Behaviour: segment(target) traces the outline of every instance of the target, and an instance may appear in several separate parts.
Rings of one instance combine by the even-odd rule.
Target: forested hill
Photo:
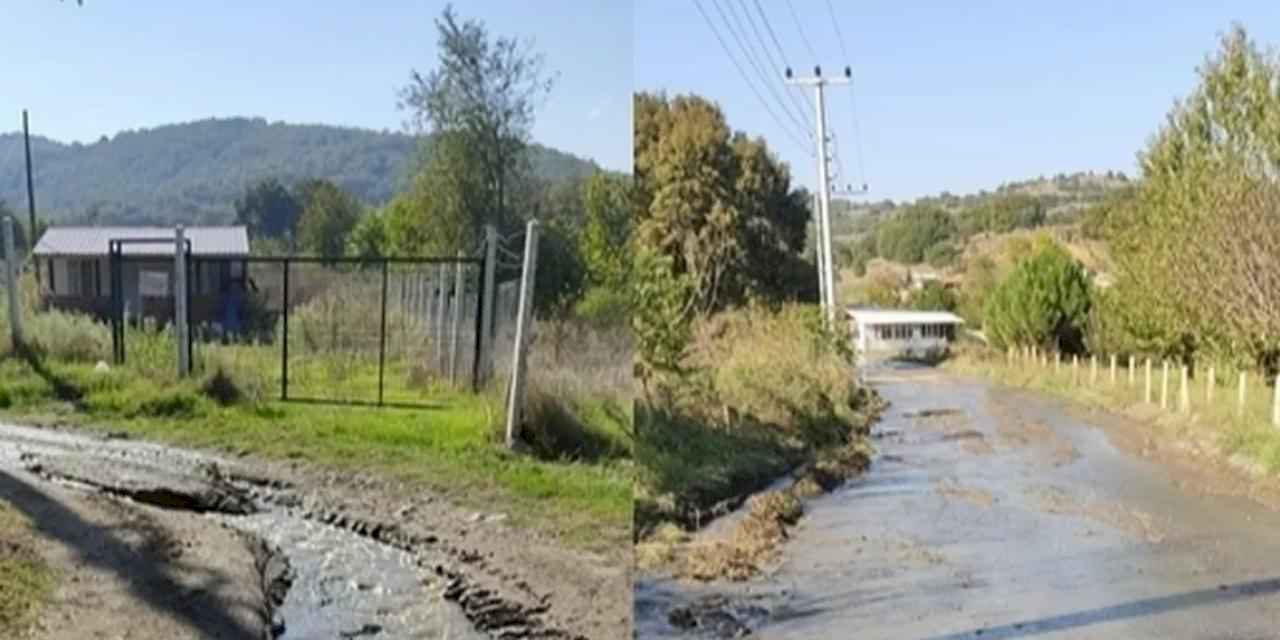
[[[95,221],[99,223],[221,223],[233,218],[233,202],[252,181],[273,176],[288,184],[303,178],[329,178],[372,206],[386,202],[406,182],[406,174],[418,150],[418,140],[406,134],[329,126],[269,123],[259,117],[204,120],[120,133],[92,144],[65,144],[33,135],[32,148],[36,180],[36,201],[43,218],[55,221]],[[0,199],[19,211],[25,207],[25,180],[21,134],[0,134]],[[532,162],[534,175],[550,179],[591,175],[596,169],[594,162],[534,144]]]

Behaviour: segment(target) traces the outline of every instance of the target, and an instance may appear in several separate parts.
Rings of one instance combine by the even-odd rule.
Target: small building
[[[175,230],[167,227],[95,227],[62,226],[46,229],[31,253],[43,272],[43,298],[50,307],[86,313],[102,319],[110,317],[112,296],[111,261],[109,247],[112,240],[173,239]],[[189,285],[191,297],[190,317],[194,323],[216,322],[221,319],[230,300],[240,300],[247,278],[247,259],[250,252],[247,230],[244,226],[198,226],[184,228],[195,264]],[[130,316],[170,320],[173,316],[172,286],[174,267],[174,242],[126,243],[121,246],[121,270],[123,302]]]
[[[945,352],[956,335],[956,327],[964,323],[963,319],[953,313],[940,311],[888,310],[851,308],[846,310],[854,343],[860,356],[887,357],[909,357],[928,358]]]

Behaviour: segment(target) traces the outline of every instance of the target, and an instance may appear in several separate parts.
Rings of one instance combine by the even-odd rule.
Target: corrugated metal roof
[[[851,308],[846,310],[847,314],[857,322],[868,325],[887,324],[963,324],[964,320],[953,313],[942,311],[887,310],[877,309],[859,309]]]
[[[174,229],[169,227],[102,227],[60,226],[47,229],[34,248],[34,254],[40,256],[107,256],[109,240],[145,238],[170,239],[174,238]],[[236,256],[249,254],[249,244],[246,226],[196,226],[185,228],[185,235],[191,242],[193,255],[216,256]],[[149,243],[145,244],[124,244],[122,250],[125,255],[173,255],[175,246],[171,243]]]

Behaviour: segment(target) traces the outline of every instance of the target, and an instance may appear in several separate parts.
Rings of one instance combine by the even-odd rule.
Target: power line
[[[788,67],[786,53],[775,33],[763,9],[758,0],[752,0],[759,15],[774,45],[777,50],[784,67]],[[807,93],[801,95],[811,111],[814,107],[813,103]]]
[[[787,0],[787,4],[803,43],[805,44],[811,56],[812,59],[816,64],[819,59],[819,57],[811,44],[805,35],[798,15],[791,0]]]
[[[733,0],[725,0],[733,17],[733,24],[731,24],[718,0],[710,0],[720,15],[730,33],[744,53],[748,62],[763,81],[769,92],[781,107],[783,111],[800,132],[807,134],[808,125],[806,120],[802,118],[797,118],[785,99],[781,97],[775,84],[777,78],[771,79],[769,74],[764,71],[755,56],[754,49],[744,43],[745,28],[743,28],[739,17],[733,6]],[[744,35],[738,34],[740,28]],[[737,23],[737,29],[733,25]]]
[[[860,180],[865,186],[866,179],[861,140],[857,115],[856,96],[852,81],[848,86],[850,105],[850,117],[854,138],[854,145]],[[840,49],[846,64],[851,66],[853,62],[848,53],[839,23],[830,0],[826,0],[826,4],[833,28],[836,34]]]
[[[742,4],[742,8],[753,33],[773,68],[779,76],[783,75],[786,68],[785,56],[776,38],[773,38],[773,42],[779,53],[780,62],[775,59],[753,17],[750,10],[746,5],[746,0],[739,0]],[[784,91],[802,117],[801,118],[807,128],[811,128],[810,119],[804,114],[813,112],[812,103],[807,111],[795,92]],[[772,30],[761,10],[760,15],[762,20],[772,36]],[[753,0],[757,9],[760,10],[760,6],[757,0]]]
[[[694,0],[694,4],[728,57],[767,112],[780,126],[783,122],[771,108],[768,101],[766,101],[741,65],[734,56],[707,13],[703,8],[699,0]],[[813,154],[799,137],[798,139],[789,128],[783,126],[782,130],[800,147],[807,150],[809,154]]]

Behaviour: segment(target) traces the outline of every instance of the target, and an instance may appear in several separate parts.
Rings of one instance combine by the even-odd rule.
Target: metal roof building
[[[175,228],[153,226],[119,227],[57,226],[47,229],[33,249],[33,255],[40,257],[107,257],[109,241],[115,239],[173,239]],[[250,251],[246,226],[195,226],[184,228],[185,237],[191,241],[192,255],[201,256],[248,256]],[[141,256],[174,256],[174,245],[163,243],[125,244],[122,248],[123,254]]]
[[[964,320],[955,314],[943,311],[922,311],[848,308],[846,313],[850,323],[850,329],[859,353],[866,354],[876,353],[891,356],[926,356],[946,349],[955,336],[955,327],[964,324]]]

